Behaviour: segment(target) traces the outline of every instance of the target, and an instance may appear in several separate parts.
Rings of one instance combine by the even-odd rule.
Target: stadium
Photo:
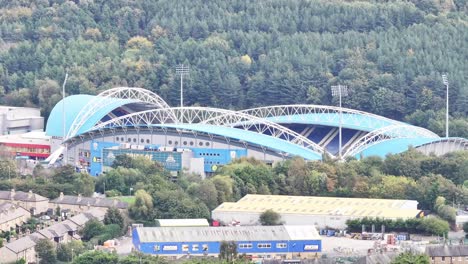
[[[143,156],[161,163],[175,175],[183,169],[187,171],[204,175],[213,173],[221,166],[228,163],[233,159],[243,157],[253,157],[269,164],[296,156],[309,160],[320,160],[325,156],[339,159],[339,127],[342,127],[341,158],[353,157],[359,158],[376,155],[382,157],[390,153],[401,153],[412,147],[426,154],[442,155],[449,152],[468,149],[468,140],[461,138],[442,138],[429,130],[361,111],[331,106],[315,105],[279,105],[236,111],[204,107],[171,107],[155,93],[141,88],[120,87],[107,90],[95,96],[89,95],[71,95],[58,102],[51,112],[46,127],[46,135],[51,136],[51,154],[46,161],[50,164],[73,164],[79,169],[88,171],[92,175],[98,175],[106,171],[118,155]]]

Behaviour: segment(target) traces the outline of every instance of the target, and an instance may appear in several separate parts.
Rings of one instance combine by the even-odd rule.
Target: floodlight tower
[[[333,96],[334,97],[338,96],[339,98],[339,159],[342,160],[342,96],[347,96],[348,94],[348,90],[347,86],[339,85],[335,85],[337,86],[331,86],[332,97]]]
[[[443,83],[446,87],[446,138],[450,137],[449,136],[449,82],[446,74],[443,74],[442,77]]]
[[[65,101],[65,94],[66,96],[65,90],[66,84],[68,77],[68,71],[67,69],[65,76],[62,87],[62,105],[63,131],[62,144],[63,144],[65,148],[63,157],[65,161],[64,163],[68,162],[67,161],[67,146],[65,143],[67,133],[66,128],[66,120]]]
[[[184,107],[183,100],[183,77],[184,75],[188,75],[190,70],[188,65],[180,64],[176,66],[176,73],[180,75],[180,98],[181,116],[181,120],[183,123],[183,105]]]

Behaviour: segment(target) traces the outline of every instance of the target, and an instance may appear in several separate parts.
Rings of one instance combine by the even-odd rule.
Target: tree
[[[35,249],[39,259],[39,264],[53,264],[57,262],[57,256],[54,244],[50,240],[46,239],[41,239],[36,242]]]
[[[153,256],[141,253],[142,252],[135,252],[130,255],[125,257],[125,258],[119,260],[119,264],[168,264],[171,263],[167,260],[158,256]]]
[[[229,263],[230,263],[237,258],[237,245],[235,241],[222,241],[220,247],[220,253],[219,258],[223,260],[225,260]]]
[[[424,254],[416,254],[405,252],[406,253],[402,253],[395,258],[391,263],[392,264],[430,264],[430,261],[428,256]]]
[[[118,263],[118,256],[115,254],[105,252],[101,251],[88,251],[75,258],[74,259],[72,263],[75,264],[97,264]]]
[[[259,219],[261,224],[265,226],[279,225],[281,224],[280,219],[281,221],[281,215],[276,212],[270,209],[267,210],[261,214]]]
[[[134,219],[149,220],[151,217],[153,209],[153,198],[144,190],[138,190],[135,195],[135,200],[134,204],[130,205],[129,212],[131,217]]]
[[[93,220],[89,220],[85,225],[82,231],[81,230],[83,240],[87,241],[94,237],[102,234],[103,232],[104,234],[105,229],[104,225],[102,223],[95,219],[91,219]]]
[[[108,209],[104,217],[104,224],[108,225],[113,224],[115,224],[118,225],[122,230],[125,226],[125,222],[123,217],[121,213],[117,208],[113,207]]]
[[[57,248],[57,259],[60,261],[66,262],[70,262],[76,257],[83,253],[85,251],[85,247],[81,241],[75,241],[75,240],[68,243],[60,244]]]

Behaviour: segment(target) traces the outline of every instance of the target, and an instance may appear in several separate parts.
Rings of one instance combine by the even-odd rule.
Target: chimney
[[[81,194],[78,194],[77,202],[79,202],[83,199],[82,198]]]
[[[10,199],[13,200],[14,200],[15,193],[15,189],[11,189],[10,194]]]
[[[64,196],[63,192],[60,192],[59,200],[63,200]]]
[[[32,190],[29,190],[28,194],[28,198],[31,199],[33,197],[33,193]]]

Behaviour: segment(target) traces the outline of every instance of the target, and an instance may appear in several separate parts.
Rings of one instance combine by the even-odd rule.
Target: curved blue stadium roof
[[[97,97],[90,95],[71,95],[60,101],[55,105],[50,114],[46,127],[46,135],[62,137],[63,135],[63,104],[65,101],[65,134],[67,134],[75,119],[83,108],[92,100]],[[103,100],[111,100],[107,102],[90,117],[87,119],[86,123],[82,125],[77,133],[80,134],[92,128],[96,123],[113,110],[121,106],[131,103],[136,102],[135,100],[112,98],[103,98]]]
[[[305,114],[282,116],[269,117],[264,119],[269,121],[281,124],[291,123],[300,124],[316,125],[333,126],[339,126],[339,113],[316,113],[314,114]],[[375,117],[371,116],[367,116],[350,113],[342,113],[342,127],[345,128],[358,130],[370,132],[388,126],[398,124],[405,124],[405,123],[393,120],[379,119]]]
[[[396,154],[404,152],[408,150],[410,146],[417,147],[430,142],[439,140],[441,139],[427,138],[396,138],[383,141],[378,143],[370,146],[361,151],[359,154],[355,155],[356,158],[374,156],[378,156],[384,158],[388,154]]]

